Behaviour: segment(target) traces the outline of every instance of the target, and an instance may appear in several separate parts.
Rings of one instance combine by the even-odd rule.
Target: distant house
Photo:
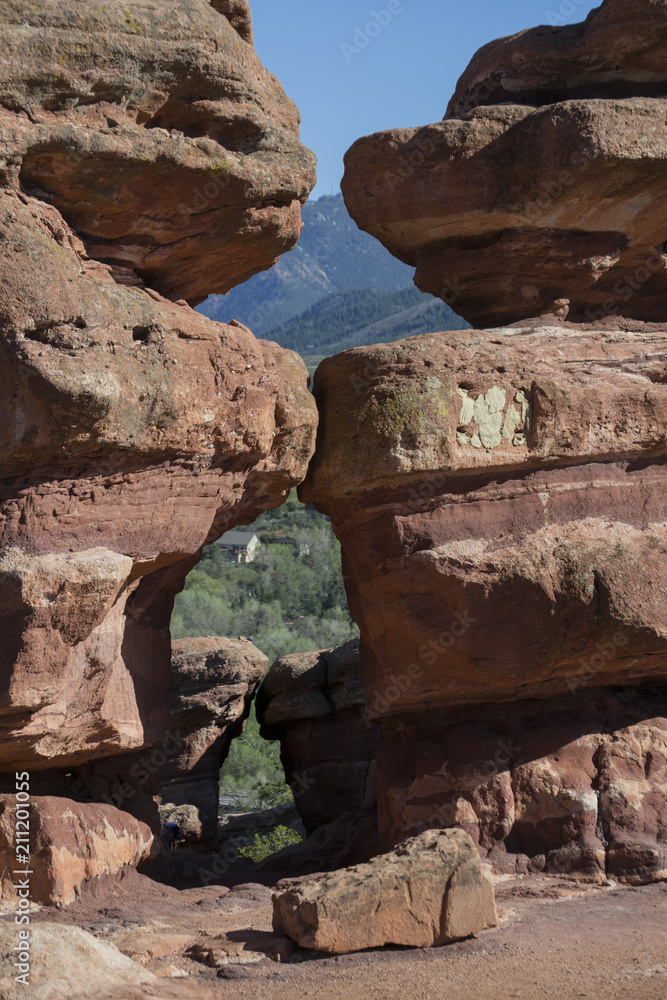
[[[284,535],[276,538],[276,542],[280,544],[288,544],[292,546],[298,556],[302,557],[309,554],[310,550],[308,544],[304,542],[300,542],[295,536]]]
[[[216,543],[224,550],[228,562],[249,563],[255,560],[258,548],[261,544],[260,540],[256,533],[237,530],[232,530],[223,535]]]

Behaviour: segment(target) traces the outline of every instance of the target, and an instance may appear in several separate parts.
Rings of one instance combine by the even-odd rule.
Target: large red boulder
[[[390,944],[426,948],[467,937],[498,924],[492,884],[481,868],[480,859],[469,837],[460,830],[430,830],[404,843],[393,852],[375,857],[369,862],[330,873],[277,883],[273,895],[274,931],[292,938],[302,947],[335,954],[342,954]]]
[[[29,874],[21,878],[21,869],[17,870],[16,802],[13,796],[3,795],[0,799],[0,862],[3,872],[2,892],[10,900],[20,888],[22,879],[28,882],[30,902],[63,906],[73,902],[83,883],[104,875],[115,875],[127,866],[134,867],[149,857],[154,838],[147,825],[110,805],[84,804],[53,796],[33,796],[29,802],[30,854]],[[8,877],[8,872],[14,872],[14,879]]]

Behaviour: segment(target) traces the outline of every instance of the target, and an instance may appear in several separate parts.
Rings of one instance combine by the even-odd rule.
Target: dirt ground
[[[221,886],[181,889],[161,885],[131,871],[122,881],[102,881],[63,912],[45,908],[33,918],[75,924],[110,942],[176,987],[177,981],[207,986],[215,1000],[400,1000],[576,1000],[667,1000],[667,883],[636,887],[579,885],[562,880],[527,877],[498,881],[495,894],[501,919],[499,927],[462,942],[431,950],[392,948],[336,957],[297,950],[271,932],[270,888],[256,883],[242,883],[229,891]]]

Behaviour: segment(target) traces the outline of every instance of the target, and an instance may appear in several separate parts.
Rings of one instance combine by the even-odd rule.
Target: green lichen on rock
[[[397,444],[409,442],[416,443],[416,439],[427,435],[430,430],[441,429],[448,413],[447,401],[442,398],[442,392],[430,392],[425,388],[400,387],[395,389],[383,389],[382,394],[375,395],[367,400],[357,414],[357,421],[360,426],[367,426],[379,437]]]
[[[421,428],[424,416],[419,392],[411,388],[399,388],[394,392],[386,391],[380,396],[374,396],[365,402],[358,415],[359,425],[366,425],[380,437],[400,442],[404,436],[417,434]]]

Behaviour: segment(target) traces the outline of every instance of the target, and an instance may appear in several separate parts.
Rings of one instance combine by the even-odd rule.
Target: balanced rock
[[[667,337],[660,331],[600,330],[561,326],[445,333],[349,351],[321,363],[313,385],[321,416],[318,450],[300,495],[329,515],[342,546],[350,608],[361,630],[360,659],[367,714],[382,725],[377,784],[381,847],[387,849],[424,826],[463,825],[502,871],[525,869],[603,877],[611,871],[627,880],[661,878],[666,866],[664,763],[667,759],[667,599],[660,582],[667,569],[664,457],[667,452]]]
[[[624,316],[659,322],[663,319],[667,280],[667,175],[664,167],[667,153],[663,124],[667,108],[667,68],[663,57],[667,36],[666,0],[607,0],[581,24],[525,31],[482,47],[462,77],[443,121],[420,128],[391,130],[362,138],[347,152],[342,187],[348,210],[359,226],[377,237],[397,257],[416,268],[415,282],[422,290],[441,297],[472,324],[489,327],[549,313],[581,322]]]
[[[1,137],[5,153],[3,187],[54,209],[52,241],[67,245],[69,238],[57,219],[59,214],[83,242],[88,258],[104,262],[123,281],[141,288],[142,281],[160,293],[195,302],[214,292],[224,292],[273,263],[296,243],[301,228],[300,211],[315,181],[315,157],[298,142],[299,113],[274,76],[262,66],[251,44],[251,20],[246,0],[178,0],[168,3],[138,0],[130,13],[120,0],[64,0],[51,6],[18,0],[0,17],[6,54],[0,72]],[[17,254],[10,239],[4,256]]]
[[[328,874],[278,884],[273,895],[275,932],[293,938],[300,946],[335,954],[342,954],[391,944],[418,947],[432,947],[470,936],[497,924],[493,887],[483,872],[478,854],[470,838],[460,830],[430,830],[402,844],[391,853],[374,858],[371,862]]]
[[[53,796],[32,796],[29,809],[30,847],[30,901],[64,907],[74,900],[81,885],[85,882],[103,875],[114,875],[127,866],[135,867],[150,854],[153,838],[149,827],[110,805],[84,804]],[[16,811],[14,798],[4,794],[0,800],[0,864],[4,873],[16,870]],[[3,895],[12,897],[13,887],[3,874]]]
[[[560,27],[538,26],[489,43],[478,51],[461,77],[447,110],[447,118],[462,118],[476,107],[509,104],[535,107],[582,97],[663,97],[666,73],[664,53],[667,42],[667,4],[662,0],[608,0],[591,12],[584,22]]]

